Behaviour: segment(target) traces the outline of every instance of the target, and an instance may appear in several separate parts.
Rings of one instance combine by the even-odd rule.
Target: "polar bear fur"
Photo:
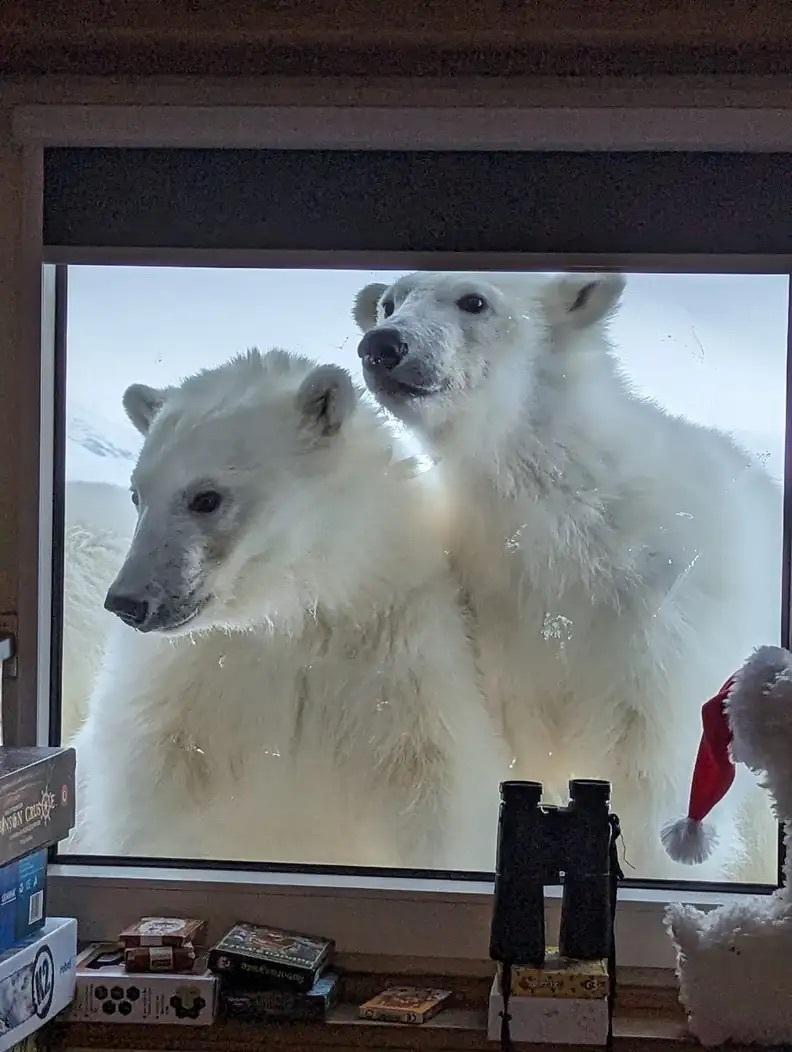
[[[500,785],[508,760],[478,688],[472,649],[440,539],[439,511],[422,476],[410,477],[392,457],[392,437],[377,408],[366,404],[345,371],[275,350],[249,353],[162,391],[134,384],[123,403],[145,440],[131,481],[139,515],[135,537],[106,602],[139,630],[118,621],[76,746],[82,806],[71,852],[492,870]]]
[[[114,625],[114,618],[103,607],[106,592],[123,563],[134,528],[135,518],[128,491],[112,484],[77,480],[68,482],[65,489],[63,624],[61,690],[61,742],[68,743],[82,724],[90,695],[103,657],[108,632]]]
[[[475,615],[478,658],[489,703],[497,710],[516,761],[513,776],[543,781],[554,796],[564,796],[567,777],[609,777],[624,833],[628,877],[707,879],[746,874],[737,820],[747,798],[736,790],[718,809],[722,849],[695,873],[669,860],[657,833],[684,800],[700,729],[700,698],[710,696],[744,655],[780,633],[781,494],[774,484],[728,436],[673,416],[632,392],[613,359],[607,324],[622,295],[626,280],[619,274],[574,274],[542,280],[517,274],[423,273],[361,290],[352,311],[364,335],[359,347],[366,383],[379,402],[422,437],[438,462],[459,509],[448,546]],[[776,828],[758,793],[748,813],[753,851],[770,851]],[[743,778],[744,793],[757,792]]]

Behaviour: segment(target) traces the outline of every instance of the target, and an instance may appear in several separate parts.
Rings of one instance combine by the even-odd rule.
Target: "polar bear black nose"
[[[143,625],[148,616],[148,603],[144,600],[139,600],[130,596],[109,591],[105,599],[104,608],[117,616],[127,625],[137,628]]]
[[[404,358],[408,352],[408,347],[398,329],[394,328],[382,328],[372,330],[365,334],[358,346],[358,354],[365,365],[392,371]]]

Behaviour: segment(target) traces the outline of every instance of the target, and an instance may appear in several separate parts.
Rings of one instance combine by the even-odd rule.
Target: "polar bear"
[[[342,369],[277,350],[248,353],[163,391],[135,384],[124,395],[125,410],[145,439],[131,482],[139,519],[131,547],[104,604],[119,617],[76,747],[82,807],[71,852],[491,871],[494,863],[500,784],[509,760],[480,692],[469,636],[441,542],[441,510],[427,482],[392,457],[392,436],[380,412]]]
[[[541,279],[519,274],[423,273],[403,276],[392,285],[369,284],[357,297],[352,312],[363,334],[358,349],[367,386],[376,399],[427,443],[459,504],[449,548],[474,612],[479,663],[488,700],[499,713],[516,761],[513,776],[543,781],[553,796],[564,796],[567,777],[607,777],[613,784],[613,806],[621,818],[630,877],[711,879],[740,872],[741,844],[736,815],[745,798],[721,806],[722,849],[695,872],[670,861],[659,842],[660,826],[685,808],[692,751],[699,738],[700,698],[709,696],[754,646],[777,640],[780,627],[781,495],[773,482],[725,435],[673,416],[633,392],[612,359],[607,321],[618,307],[626,281],[622,274],[570,274]],[[769,852],[776,829],[761,800],[753,846]]]
[[[65,493],[62,668],[61,681],[61,742],[68,743],[82,724],[89,697],[103,657],[107,635],[114,622],[112,615],[102,607],[106,592],[123,563],[134,528],[135,518],[128,494],[122,487],[107,483],[72,480],[66,484]]]

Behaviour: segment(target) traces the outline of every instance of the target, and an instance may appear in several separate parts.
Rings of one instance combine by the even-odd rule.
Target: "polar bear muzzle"
[[[358,346],[358,355],[361,360],[366,384],[378,400],[398,402],[434,395],[445,389],[447,385],[438,374],[429,354],[412,353],[408,335],[400,329],[393,326],[373,328],[364,335]]]

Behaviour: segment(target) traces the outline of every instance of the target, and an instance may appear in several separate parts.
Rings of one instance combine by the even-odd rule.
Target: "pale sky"
[[[120,398],[127,384],[141,381],[155,386],[173,383],[196,369],[214,365],[251,346],[281,346],[321,361],[336,361],[360,376],[356,347],[360,336],[350,315],[354,294],[369,281],[393,281],[401,271],[382,272],[70,266],[69,270],[67,410],[112,440],[136,452],[140,440],[123,415]],[[621,310],[611,328],[618,355],[639,390],[670,410],[730,432],[780,480],[783,472],[788,281],[785,276],[645,275],[630,275]],[[92,466],[72,441],[67,458],[67,477],[104,477],[101,471],[119,471],[120,463]],[[107,476],[125,487],[129,477]]]

